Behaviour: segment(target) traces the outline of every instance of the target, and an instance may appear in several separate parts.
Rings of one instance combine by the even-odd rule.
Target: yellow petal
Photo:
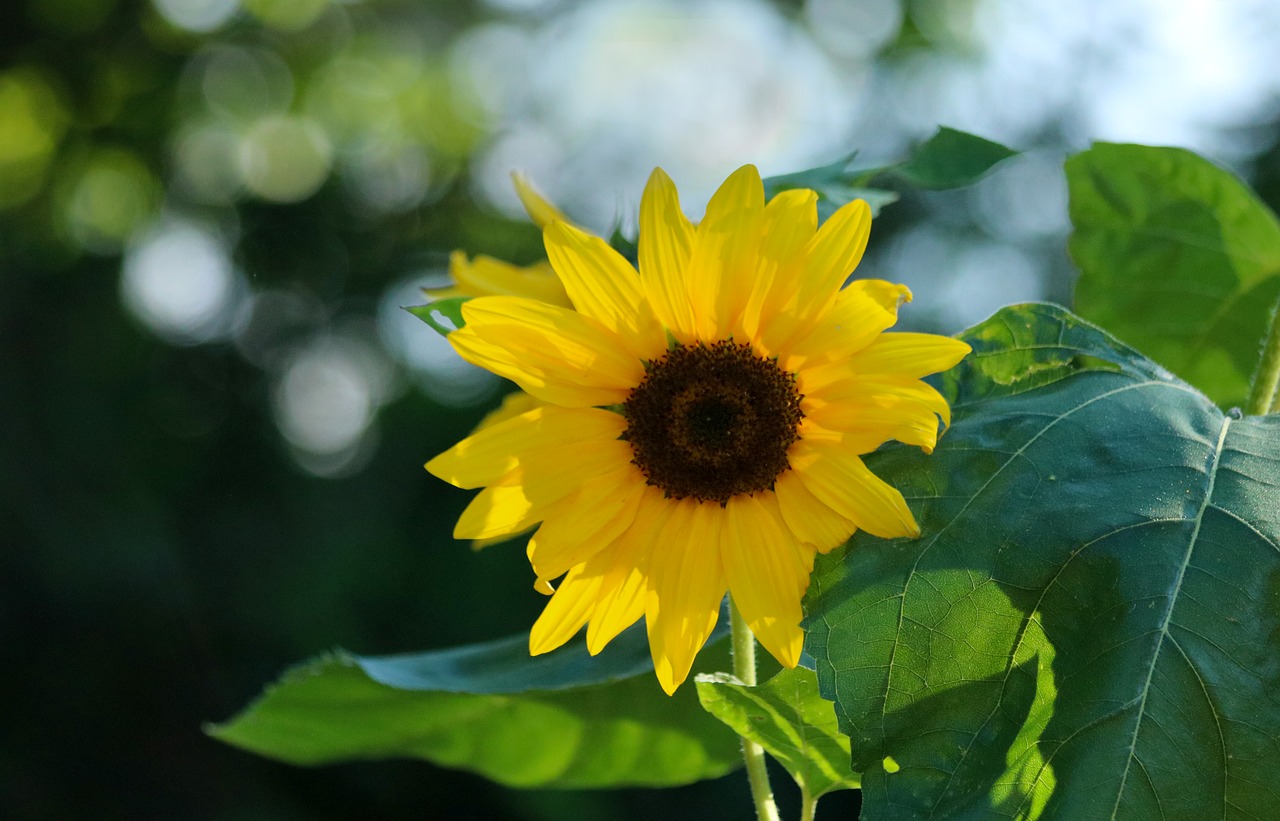
[[[916,537],[920,531],[901,493],[871,473],[856,453],[837,440],[821,441],[807,436],[793,445],[789,454],[791,465],[813,496],[854,523],[857,527],[881,538]]]
[[[855,375],[843,381],[837,381],[806,394],[811,401],[810,407],[822,406],[827,419],[845,418],[855,425],[859,411],[854,406],[878,408],[882,410],[921,417],[918,423],[927,426],[936,426],[933,416],[940,418],[945,428],[950,425],[950,408],[945,398],[934,388],[921,380],[908,377],[877,373]]]
[[[765,235],[760,254],[774,266],[783,266],[796,257],[804,255],[804,250],[814,238],[818,225],[817,202],[818,196],[816,192],[808,189],[791,189],[775,195],[765,207]]]
[[[802,543],[812,545],[821,553],[826,553],[848,541],[856,529],[853,523],[814,497],[794,470],[788,470],[779,476],[774,487],[778,505],[785,523],[795,539]]]
[[[577,490],[545,509],[544,522],[528,543],[527,551],[529,559],[537,577],[544,582],[557,578],[575,565],[585,562],[596,552],[616,539],[630,527],[636,516],[644,488],[643,476],[633,465],[627,464],[583,483]]]
[[[464,511],[455,527],[454,536],[460,539],[485,539],[518,532],[541,520],[547,506],[578,490],[589,480],[618,471],[633,454],[629,445],[623,441],[577,442],[557,448],[532,450],[525,453],[516,467],[480,493]]]
[[[470,433],[474,434],[517,416],[535,408],[544,406],[543,401],[522,391],[517,390],[509,393],[504,397],[499,407],[485,415]]]
[[[763,188],[758,171],[753,165],[745,165],[730,175],[711,198],[704,219],[697,229],[688,267],[687,282],[698,334],[703,340],[715,340],[727,337],[732,326],[743,313],[750,294],[750,283],[757,270],[764,209]]]
[[[771,338],[771,350],[779,350],[780,363],[786,370],[799,371],[800,364],[822,359],[837,360],[847,359],[870,344],[876,337],[896,322],[898,305],[903,301],[910,301],[910,291],[905,287],[877,280],[858,280],[840,292],[834,303],[817,318],[800,322],[795,314],[789,316],[796,330],[793,341],[783,342],[778,339],[789,323],[775,322],[778,328],[769,327],[762,332]]]
[[[529,528],[515,533],[482,539],[471,540],[469,547],[474,551],[478,552],[493,546],[510,542],[515,540],[531,532],[534,528]],[[549,590],[544,591],[548,594],[553,591]]]
[[[628,442],[617,440],[585,440],[550,448],[536,448],[526,452],[513,472],[520,474],[521,480],[528,488],[528,495],[539,503],[561,498],[582,488],[587,481],[602,476],[619,474],[633,467],[630,462],[635,454]]]
[[[670,178],[660,169],[654,169],[642,196],[639,219],[638,258],[642,285],[649,302],[660,321],[682,344],[695,340],[695,325],[693,309],[689,301],[686,283],[686,269],[692,248],[694,229],[681,210],[676,189]]]
[[[777,498],[770,494],[759,497],[741,495],[730,499],[725,510],[728,525],[721,547],[724,568],[731,596],[751,631],[766,649],[785,667],[792,668],[798,663],[803,641],[801,599],[808,586],[814,553],[812,549],[800,549],[784,530]]]
[[[887,312],[891,313],[896,318],[897,310],[902,304],[911,302],[913,298],[910,289],[903,285],[877,279],[856,279],[849,283],[841,293],[860,293],[878,304]]]
[[[621,403],[644,376],[643,365],[618,335],[582,314],[533,301],[514,297],[487,297],[470,301],[461,307],[467,326],[449,335],[448,340],[463,359],[516,382],[522,389],[548,402],[568,406],[599,406]]]
[[[585,573],[580,565],[569,573],[561,583],[532,627],[530,637],[530,655],[539,655],[558,648],[575,635],[587,620],[594,606],[602,577]]]
[[[740,328],[745,338],[755,338],[761,328],[767,326],[781,309],[794,305],[798,282],[798,272],[803,271],[804,249],[817,229],[817,193],[807,189],[792,189],[778,193],[765,207],[762,237],[757,272],[748,281],[750,291],[742,316]]]
[[[714,628],[726,588],[719,548],[721,519],[723,512],[718,505],[696,503],[691,500],[666,500],[672,508],[670,517],[650,555],[650,575],[645,608],[646,626],[656,673],[663,690],[670,695],[686,679],[695,657]]]
[[[510,474],[511,479],[493,484],[481,491],[464,510],[454,528],[453,535],[455,539],[466,539],[481,540],[514,535],[530,527],[541,518],[543,508],[550,500],[545,500],[540,504],[534,501],[519,482],[517,476]]]
[[[611,565],[603,576],[596,606],[591,616],[587,634],[587,647],[592,656],[598,653],[618,634],[635,623],[644,615],[650,549],[670,513],[670,507],[656,488],[647,486],[633,523],[614,543],[611,550]]]
[[[856,355],[852,363],[853,369],[861,373],[886,373],[904,377],[915,378],[948,370],[962,360],[973,349],[967,344],[955,338],[931,334],[897,332],[882,334]]]
[[[448,289],[454,294],[474,297],[504,295],[525,297],[564,307],[570,307],[569,299],[549,263],[541,262],[528,266],[517,266],[482,254],[470,260],[463,251],[454,251],[450,257],[449,274],[457,284],[456,288]],[[434,291],[433,295],[439,297],[447,296],[443,291]]]
[[[871,225],[870,208],[864,200],[854,200],[839,208],[818,230],[806,248],[806,270],[801,280],[797,303],[801,314],[812,315],[831,303],[861,260],[868,241]]]
[[[548,256],[577,311],[598,321],[629,344],[638,358],[650,359],[659,357],[666,349],[665,333],[644,297],[637,272],[623,257],[603,240],[557,221],[544,230],[544,240]]]
[[[555,450],[587,441],[607,442],[618,439],[626,428],[626,420],[619,414],[595,408],[562,408],[554,406],[542,406],[505,421],[488,426],[461,441],[426,464],[426,469],[434,475],[458,487],[472,488],[490,484],[509,472],[531,451],[540,449]]]
[[[517,194],[530,217],[539,228],[543,228],[556,221],[573,224],[561,211],[542,195],[536,189],[526,175],[518,172],[512,172],[512,178]]]
[[[930,410],[913,405],[886,408],[864,403],[845,403],[809,408],[801,436],[814,437],[818,431],[824,431],[840,439],[847,449],[860,454],[871,453],[885,443],[892,440],[920,448],[926,453],[931,453],[936,446],[939,433],[937,415]]]

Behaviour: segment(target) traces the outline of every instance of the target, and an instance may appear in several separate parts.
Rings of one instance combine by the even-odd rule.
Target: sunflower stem
[[[810,794],[807,782],[801,784],[801,817],[800,821],[814,821],[818,797]]]
[[[741,740],[744,761],[758,821],[779,821],[779,816],[768,779],[764,750],[760,745],[743,736]],[[755,652],[756,648],[755,637],[730,597],[730,616],[733,665],[735,677],[748,687],[757,685]]]
[[[1272,310],[1270,326],[1259,361],[1254,373],[1249,394],[1244,411],[1247,416],[1263,415],[1277,410],[1280,406],[1280,396],[1277,396],[1277,389],[1280,384],[1280,304]]]

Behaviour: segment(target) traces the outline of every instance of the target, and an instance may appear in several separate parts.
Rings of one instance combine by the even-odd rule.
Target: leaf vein
[[[1206,468],[1207,479],[1204,497],[1194,520],[1193,530],[1164,613],[1161,618],[1160,637],[1156,644],[1141,691],[1141,698],[1122,775],[1110,819],[1115,821],[1124,793],[1131,764],[1136,760],[1136,747],[1155,670],[1158,663],[1164,639],[1168,637],[1173,614],[1185,575],[1197,543],[1204,515],[1212,499],[1218,464],[1224,447],[1231,420],[1228,416],[1223,421],[1215,450],[1210,456]]]

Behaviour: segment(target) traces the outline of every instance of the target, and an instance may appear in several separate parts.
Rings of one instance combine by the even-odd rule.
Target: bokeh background
[[[630,224],[648,170],[666,167],[694,216],[727,172],[748,161],[769,175],[826,163],[857,148],[868,166],[892,161],[943,123],[1026,150],[968,191],[907,196],[878,219],[864,273],[905,282],[917,292],[903,325],[952,334],[1010,301],[1071,298],[1062,156],[1097,138],[1190,146],[1239,171],[1273,204],[1280,200],[1280,6],[1272,2],[981,0],[7,0],[0,15],[0,718],[0,816],[17,819],[676,818],[746,817],[748,796],[738,776],[675,791],[517,792],[418,762],[363,763],[303,770],[256,758],[205,738],[200,724],[227,719],[288,665],[338,645],[367,655],[447,646],[524,631],[542,605],[518,545],[474,553],[448,536],[465,498],[420,469],[500,400],[503,384],[459,362],[430,330],[400,309],[442,278],[452,248],[528,263],[540,257],[540,238],[521,213],[507,174],[521,168],[576,220],[601,232]],[[824,801],[824,815],[847,818],[857,802]]]

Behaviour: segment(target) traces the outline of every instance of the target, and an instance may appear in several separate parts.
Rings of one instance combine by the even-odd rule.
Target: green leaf
[[[782,191],[794,189],[811,189],[819,194],[818,206],[820,219],[824,220],[841,206],[859,198],[867,202],[874,217],[885,206],[897,201],[900,197],[896,192],[867,186],[867,172],[852,168],[856,152],[830,164],[797,172],[765,178],[763,182],[766,198],[772,198]]]
[[[764,179],[766,197],[770,198],[784,190],[803,188],[815,190],[819,195],[819,217],[824,220],[839,207],[855,199],[864,199],[875,217],[884,206],[894,203],[900,198],[897,192],[869,185],[873,179],[882,176],[913,187],[934,190],[962,187],[977,181],[999,162],[1018,153],[1000,144],[957,130],[941,127],[931,138],[917,147],[908,160],[895,165],[858,169],[853,167],[856,152],[828,165]]]
[[[816,659],[819,681],[851,739],[853,769],[863,772],[864,819],[968,818],[1141,819],[1271,818],[1280,804],[1280,541],[1280,417],[1225,417],[1207,398],[1089,324],[1052,306],[1014,306],[964,335],[975,351],[940,383],[955,412],[954,424],[931,457],[905,447],[887,448],[867,458],[876,473],[903,491],[924,531],[918,540],[881,541],[859,533],[847,547],[819,558],[807,598],[807,651]]]
[[[609,243],[612,248],[624,256],[633,266],[637,264],[638,256],[638,248],[637,244],[622,233],[620,222],[614,226],[609,238]]]
[[[1082,272],[1075,293],[1077,311],[1112,331],[1198,388],[1223,407],[1243,404],[1272,309],[1280,296],[1280,224],[1273,213],[1234,175],[1185,150],[1131,145],[1098,144],[1066,162],[1073,230],[1068,249]]]
[[[998,163],[1019,153],[1000,144],[971,134],[946,127],[940,127],[930,139],[918,146],[906,162],[884,169],[889,175],[915,187],[928,190],[939,190],[963,187],[978,181]]]
[[[741,765],[737,738],[701,708],[693,687],[686,685],[672,697],[664,695],[652,671],[643,627],[632,627],[595,658],[589,656],[581,636],[553,653],[530,658],[527,635],[469,647],[411,655],[364,658],[337,651],[292,669],[239,716],[206,730],[216,738],[254,752],[295,764],[314,765],[354,759],[421,758],[443,766],[467,769],[509,786],[563,788],[678,785],[723,775]],[[694,670],[722,669],[729,665],[722,629],[700,655]]]
[[[463,693],[514,694],[538,690],[563,690],[610,683],[654,674],[646,632],[641,626],[634,626],[620,633],[598,656],[590,656],[581,636],[555,651],[538,656],[529,656],[529,635],[521,634],[479,644],[427,652],[376,657],[352,657],[373,680],[398,689]],[[720,621],[708,642],[711,646],[728,635],[727,612],[722,610]]]
[[[461,306],[473,297],[461,296],[439,299],[425,305],[404,307],[404,309],[426,323],[434,330],[446,337],[454,331],[464,327],[466,323],[461,311]]]
[[[833,705],[819,695],[816,673],[801,667],[782,671],[763,684],[751,687],[724,673],[699,676],[696,683],[698,694],[704,708],[742,736],[758,743],[787,769],[799,785],[815,798],[835,790],[858,788],[860,778],[850,770],[850,750],[848,738],[839,732]]]

